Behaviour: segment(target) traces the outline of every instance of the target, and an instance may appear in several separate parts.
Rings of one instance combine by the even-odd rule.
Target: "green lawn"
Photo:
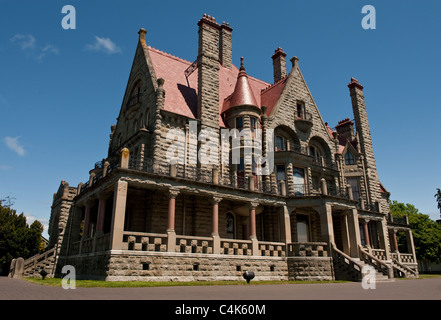
[[[75,287],[149,287],[176,286],[205,286],[228,285],[247,285],[284,284],[300,284],[323,283],[343,283],[348,281],[252,281],[248,284],[247,284],[245,280],[241,281],[200,281],[178,282],[169,281],[169,282],[134,281],[108,281],[86,280],[76,280]],[[24,280],[41,285],[54,286],[61,286],[62,278],[47,278],[43,280],[42,278],[24,278]]]

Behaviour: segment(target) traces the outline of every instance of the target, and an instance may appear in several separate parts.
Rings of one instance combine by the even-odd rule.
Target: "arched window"
[[[286,151],[287,149],[287,143],[285,138],[281,136],[276,136],[275,141],[275,151]]]
[[[348,165],[354,165],[355,163],[355,159],[353,154],[349,151],[347,151],[345,157],[345,164]]]

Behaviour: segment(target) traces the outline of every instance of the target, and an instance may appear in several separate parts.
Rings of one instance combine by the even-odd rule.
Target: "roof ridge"
[[[265,88],[261,90],[261,94],[267,91],[284,81],[285,81],[288,76],[287,74],[286,76],[281,79],[275,83],[273,84],[271,84]]]
[[[161,50],[153,47],[149,45],[147,47],[155,52],[171,58],[178,61],[191,65],[193,63],[189,61],[179,57],[171,54],[167,52]]]

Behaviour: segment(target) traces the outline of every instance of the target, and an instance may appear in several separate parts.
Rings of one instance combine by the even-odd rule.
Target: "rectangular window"
[[[305,194],[305,185],[304,170],[303,168],[293,167],[293,173],[294,187],[295,195],[301,195]]]
[[[297,225],[297,241],[300,242],[308,242],[310,241],[309,232],[309,217],[306,215],[298,214],[296,215]]]
[[[276,168],[276,174],[277,184],[280,191],[281,189],[280,181],[282,180],[286,182],[285,165],[277,165]]]
[[[359,185],[358,178],[354,177],[350,178],[349,176],[347,179],[346,177],[347,183],[351,186],[353,197],[353,199],[357,201],[360,199]]]
[[[299,103],[297,103],[297,118],[299,119],[303,119],[303,104]]]

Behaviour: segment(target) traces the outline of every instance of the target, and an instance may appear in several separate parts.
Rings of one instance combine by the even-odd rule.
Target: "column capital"
[[[175,198],[179,195],[180,191],[176,189],[169,189],[168,192],[168,194],[167,194],[169,198]]]
[[[223,199],[222,197],[214,196],[212,197],[211,197],[210,201],[212,205],[219,204]]]
[[[259,202],[253,201],[251,202],[249,202],[249,207],[251,210],[255,209],[259,206]]]

